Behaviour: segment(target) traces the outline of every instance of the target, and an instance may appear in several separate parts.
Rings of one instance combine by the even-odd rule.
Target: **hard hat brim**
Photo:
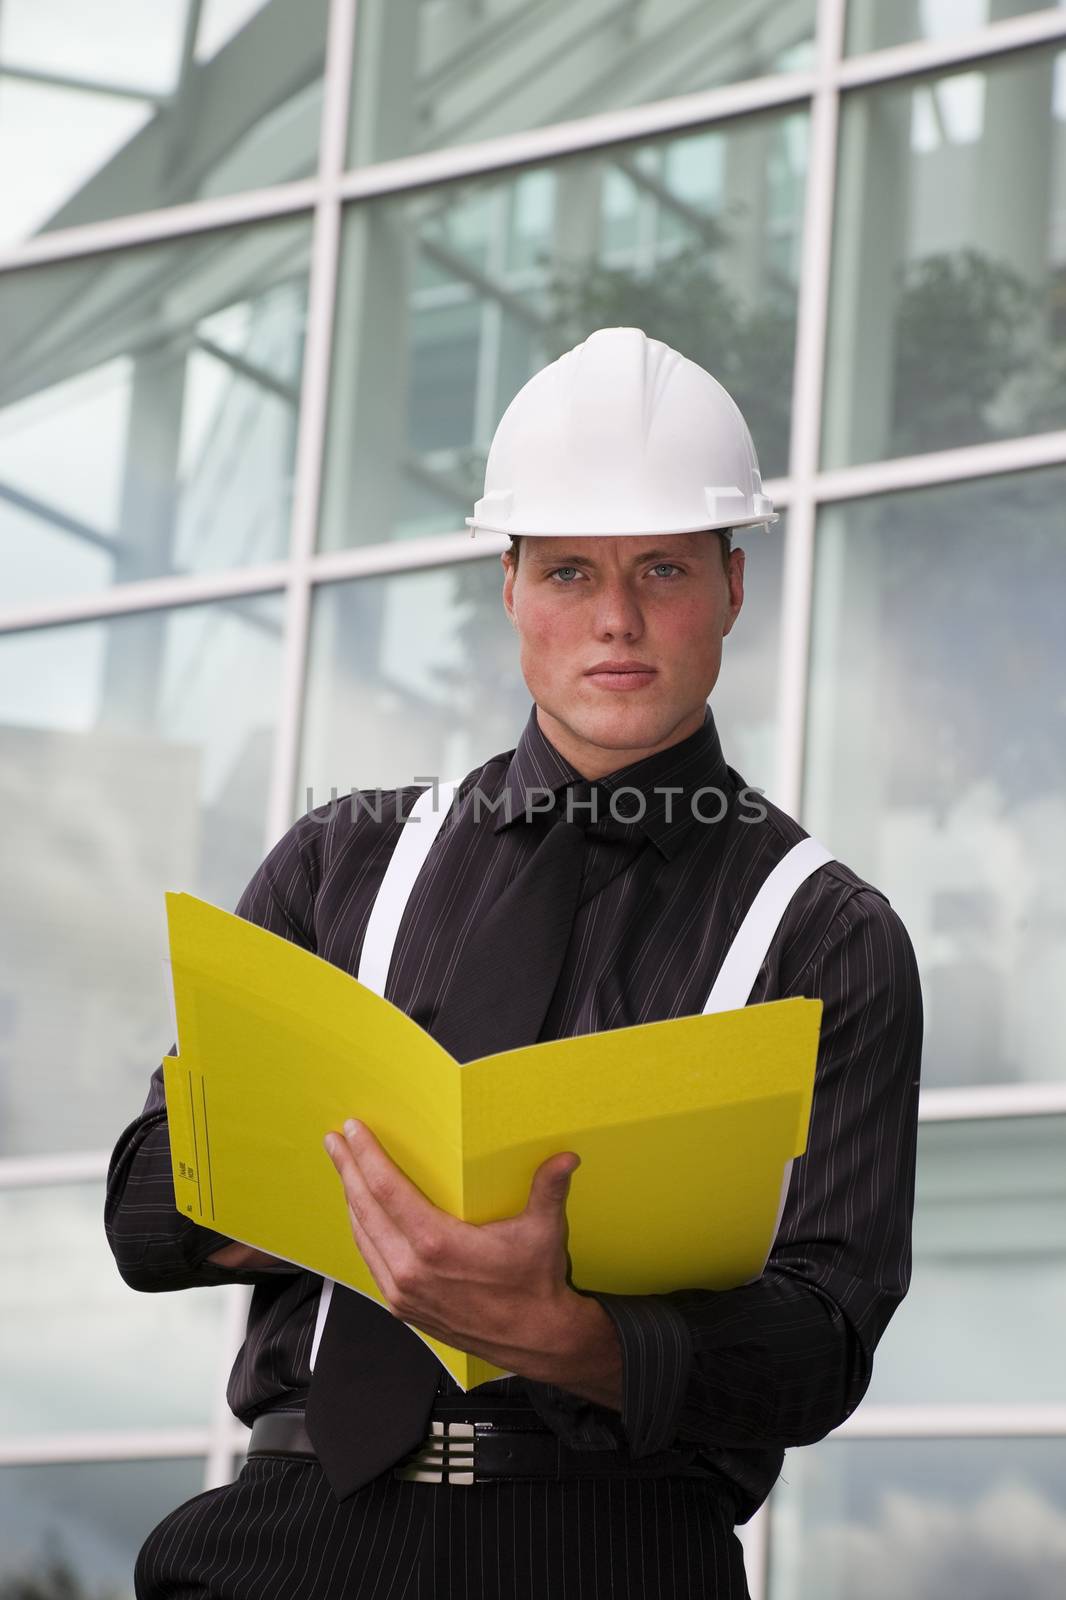
[[[514,537],[571,537],[575,538],[598,537],[653,537],[701,531],[720,531],[764,525],[768,526],[780,520],[777,512],[767,515],[710,523],[706,522],[671,528],[657,527],[650,529],[624,530],[615,529],[593,530],[570,529],[564,532],[558,529],[518,528],[489,523],[470,517],[463,519],[473,535],[480,531]]]

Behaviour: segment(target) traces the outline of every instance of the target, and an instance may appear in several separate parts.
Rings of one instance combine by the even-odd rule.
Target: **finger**
[[[375,1283],[387,1303],[387,1309],[391,1309],[398,1297],[397,1288],[387,1263],[360,1222],[350,1203],[348,1209],[354,1241]]]
[[[331,1132],[324,1141],[331,1158],[342,1179],[349,1218],[354,1241],[382,1295],[391,1303],[397,1299],[397,1287],[389,1261],[376,1240],[372,1228],[368,1227],[352,1198],[352,1192],[361,1182],[357,1165],[343,1137]],[[378,1220],[380,1228],[387,1229],[390,1225],[382,1212]],[[373,1210],[373,1199],[368,1196],[367,1212]]]
[[[366,1124],[350,1120],[345,1125],[345,1135],[350,1149],[356,1158],[362,1179],[377,1204],[408,1239],[415,1241],[445,1231],[458,1220],[434,1205],[391,1159]]]
[[[568,1196],[572,1174],[580,1164],[580,1157],[571,1151],[553,1156],[541,1163],[534,1173],[525,1210],[527,1215],[543,1217],[554,1217],[564,1210]]]
[[[384,1257],[387,1262],[397,1260],[408,1250],[408,1241],[403,1233],[376,1201],[366,1182],[357,1160],[344,1136],[331,1131],[323,1142],[341,1179],[350,1213],[365,1233],[369,1235],[379,1255]]]

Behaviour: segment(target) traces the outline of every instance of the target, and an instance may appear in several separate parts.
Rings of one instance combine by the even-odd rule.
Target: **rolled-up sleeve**
[[[729,1290],[683,1289],[657,1296],[595,1294],[617,1327],[623,1362],[621,1425],[630,1451],[641,1456],[691,1441],[738,1477],[745,1453],[775,1451],[816,1441],[846,1420],[869,1387],[875,1346],[909,1285],[922,1014],[919,978],[911,942],[897,914],[876,890],[861,890],[846,900],[816,956],[785,992],[823,998],[824,1009],[807,1150],[795,1163],[782,1222],[765,1270],[756,1282]],[[576,1429],[589,1412],[579,1402],[572,1414]]]
[[[221,1268],[206,1259],[232,1240],[189,1220],[175,1205],[162,1065],[153,1070],[145,1106],[121,1135],[113,1151],[107,1176],[104,1227],[122,1279],[134,1289],[151,1292],[236,1282],[259,1283],[290,1269],[275,1267],[249,1271]],[[309,949],[315,949],[313,911],[319,877],[324,825],[310,812],[285,833],[256,871],[238,902],[235,913]]]

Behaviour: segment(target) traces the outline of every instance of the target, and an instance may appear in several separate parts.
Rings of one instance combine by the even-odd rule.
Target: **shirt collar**
[[[634,820],[668,860],[677,853],[690,829],[701,821],[712,822],[724,808],[733,787],[709,703],[701,727],[675,745],[624,766],[596,781],[606,791],[635,790],[643,797],[644,815]],[[534,703],[508,767],[497,804],[494,833],[527,819],[527,805],[542,803],[545,790],[556,796],[569,784],[581,781],[581,775],[540,730]],[[612,814],[625,821],[625,804],[638,811],[641,803],[634,794],[619,796]],[[717,789],[725,798],[720,801],[717,794],[696,794],[703,789]]]

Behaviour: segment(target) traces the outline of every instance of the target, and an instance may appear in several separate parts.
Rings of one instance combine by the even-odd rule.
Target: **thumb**
[[[526,1209],[527,1213],[546,1215],[559,1211],[564,1207],[569,1192],[571,1175],[580,1164],[580,1157],[571,1151],[550,1157],[537,1168],[533,1177]]]

